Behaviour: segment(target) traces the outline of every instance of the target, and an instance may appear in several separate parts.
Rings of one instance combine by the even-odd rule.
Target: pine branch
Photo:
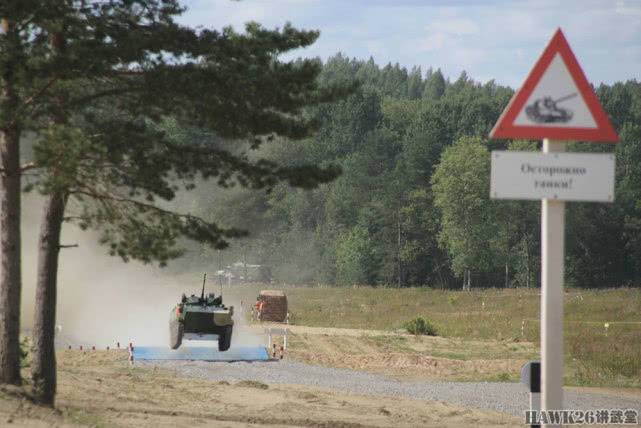
[[[200,217],[189,214],[179,213],[161,208],[155,205],[136,200],[107,193],[107,194],[98,193],[93,191],[76,189],[69,192],[71,194],[78,194],[90,197],[95,199],[105,201],[112,201],[126,204],[130,204],[147,210],[151,210],[161,214],[181,218],[185,218],[198,221],[205,224],[209,224],[208,222]]]
[[[78,98],[69,100],[68,105],[72,107],[74,106],[86,104],[98,99],[111,96],[115,96],[129,94],[135,92],[139,92],[143,91],[143,88],[130,87],[128,88],[123,88],[111,89],[97,92]]]
[[[36,102],[58,79],[58,76],[54,76],[41,88],[35,93],[25,100],[22,106],[21,105],[16,113],[20,113],[32,104]]]
[[[23,164],[20,168],[20,172],[23,173],[30,170],[38,168],[38,166],[34,163],[36,162],[30,162]]]
[[[19,170],[21,174],[27,171],[38,168],[38,166],[33,162],[29,162],[22,165]],[[0,169],[0,174],[5,172],[5,169],[1,168]]]

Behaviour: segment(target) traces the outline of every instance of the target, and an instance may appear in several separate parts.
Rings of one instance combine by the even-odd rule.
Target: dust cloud
[[[120,258],[108,256],[106,247],[98,246],[95,233],[82,231],[69,224],[64,224],[61,244],[78,244],[78,248],[66,248],[61,250],[58,278],[57,324],[59,326],[56,338],[57,346],[80,345],[101,347],[114,346],[117,341],[123,346],[130,342],[139,345],[168,346],[168,322],[171,310],[182,294],[199,294],[202,284],[202,274],[208,270],[210,278],[215,270],[215,265],[191,272],[179,274],[151,265],[144,265],[134,261],[124,264]],[[37,268],[37,242],[42,202],[36,197],[27,194],[23,203],[23,269],[22,328],[25,333],[31,330],[34,308],[36,272]],[[260,345],[265,343],[264,336],[249,330],[240,313],[240,293],[228,289],[224,291],[224,304],[235,306],[235,325],[232,346]],[[206,292],[220,292],[220,288],[212,281],[208,281]],[[214,346],[215,342],[199,342],[186,342],[187,346]]]

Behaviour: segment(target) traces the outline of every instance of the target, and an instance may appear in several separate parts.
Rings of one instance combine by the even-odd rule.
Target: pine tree
[[[20,164],[20,138],[25,120],[21,112],[28,108],[30,101],[38,93],[24,91],[23,86],[27,77],[24,72],[27,55],[23,42],[22,28],[20,23],[29,19],[33,1],[21,1],[0,3],[1,30],[0,35],[0,230],[0,383],[7,383],[17,385],[21,384],[20,367],[20,348],[19,339],[21,287],[21,250],[20,217],[21,212],[20,193],[22,168]]]
[[[440,69],[438,69],[428,77],[425,82],[425,87],[423,91],[423,97],[428,99],[435,100],[440,98],[445,92],[446,87],[446,83],[443,75]]]
[[[332,100],[354,90],[351,84],[318,87],[317,79],[321,66],[319,60],[278,61],[279,54],[314,43],[319,33],[298,30],[288,25],[279,30],[267,30],[252,22],[243,34],[230,29],[197,31],[174,22],[184,10],[177,0],[151,0],[96,2],[58,0],[32,8],[30,14],[13,15],[19,7],[2,10],[4,16],[21,27],[19,44],[30,56],[23,68],[24,83],[20,90],[30,95],[21,111],[26,125],[21,129],[37,134],[32,167],[39,175],[34,187],[46,197],[40,232],[32,372],[35,399],[42,403],[53,404],[56,390],[54,335],[58,258],[62,225],[66,220],[101,232],[100,242],[108,246],[110,255],[162,264],[182,254],[178,242],[182,236],[223,249],[227,238],[243,235],[242,230],[226,229],[191,214],[174,212],[163,207],[162,202],[171,200],[182,185],[189,191],[199,178],[215,179],[224,187],[235,183],[256,189],[269,189],[280,182],[309,189],[338,176],[338,168],[302,165],[285,167],[272,161],[253,159],[246,153],[277,136],[295,139],[310,135],[316,124],[302,112],[305,107]],[[184,129],[203,129],[200,137],[186,140],[175,137]],[[239,141],[232,153],[219,144],[221,139]]]
[[[420,99],[422,95],[423,85],[421,67],[416,67],[415,65],[410,73],[408,79],[408,97],[411,99]]]

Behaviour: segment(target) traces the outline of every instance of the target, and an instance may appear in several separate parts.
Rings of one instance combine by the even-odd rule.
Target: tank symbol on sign
[[[554,100],[549,95],[535,100],[532,104],[526,107],[525,111],[528,118],[532,121],[538,123],[567,123],[572,119],[573,113],[571,110],[557,106],[557,104],[577,96],[577,92]]]

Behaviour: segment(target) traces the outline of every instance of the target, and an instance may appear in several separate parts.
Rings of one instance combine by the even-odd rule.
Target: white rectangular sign
[[[615,158],[613,154],[571,153],[552,153],[505,151],[493,151],[491,165],[491,183],[490,196],[494,199],[527,199],[531,200],[548,199],[571,201],[613,202],[614,198]]]

